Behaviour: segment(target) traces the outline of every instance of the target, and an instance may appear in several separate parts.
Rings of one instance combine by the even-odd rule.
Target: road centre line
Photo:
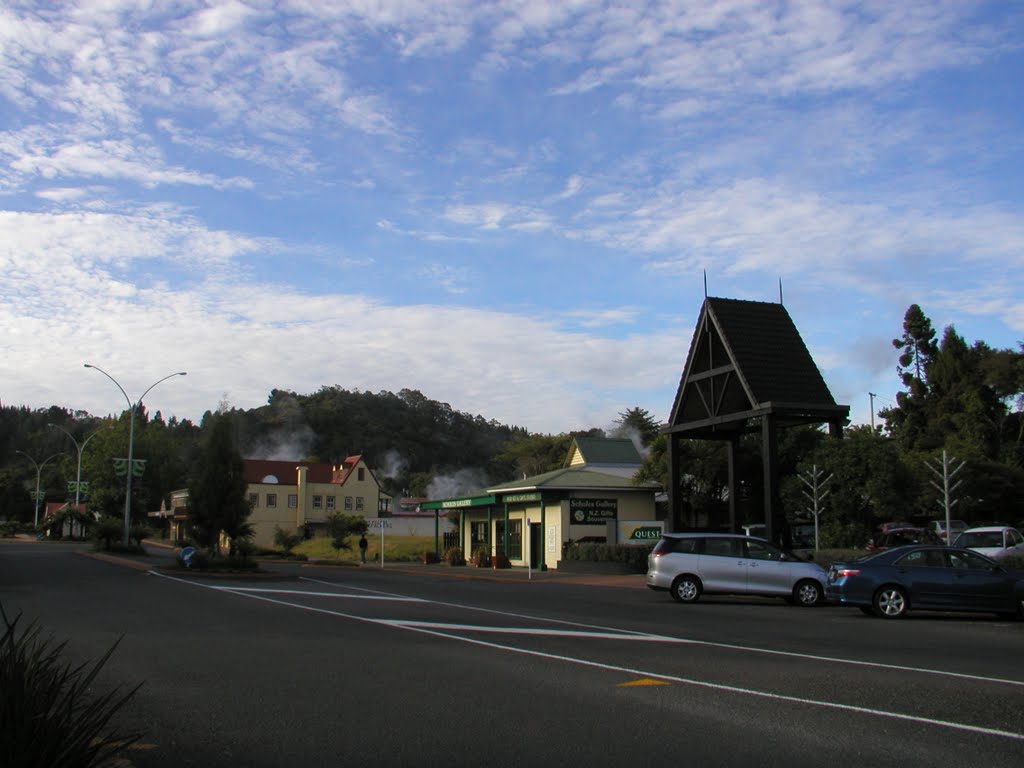
[[[242,587],[222,587],[223,590],[241,593],[275,593],[332,598],[363,600],[386,601],[419,603],[428,602],[422,599],[413,597],[391,596],[359,595],[336,593],[329,593],[309,591]]]
[[[574,622],[564,620],[503,611],[482,607],[449,602],[424,599],[424,602],[438,605],[520,619],[526,619],[616,634],[623,639],[632,634],[643,640],[657,638],[660,642],[697,645],[712,648],[792,658],[804,661],[811,661],[930,675],[1019,687],[1024,687],[1024,681],[976,675],[943,670],[827,656],[695,639],[650,634],[632,630]],[[338,583],[301,578],[325,585],[339,587]],[[382,593],[397,596],[396,592]]]
[[[785,695],[637,669],[563,655],[505,645],[391,621],[360,616],[289,602],[252,592],[235,591],[228,587],[204,584],[152,571],[153,575],[192,586],[209,589],[306,611],[445,638],[483,647],[635,676],[641,678],[652,678],[700,688],[822,708],[928,725],[984,735],[1000,737],[1024,742],[1024,734],[943,720],[840,703]]]
[[[514,627],[500,627],[477,625],[414,621],[397,619],[395,620],[380,620],[380,623],[401,628],[418,629],[447,629],[453,631],[464,631],[488,633],[557,637],[626,640],[656,642],[662,643],[666,642],[666,638],[662,636],[615,632],[604,632],[561,630]]]

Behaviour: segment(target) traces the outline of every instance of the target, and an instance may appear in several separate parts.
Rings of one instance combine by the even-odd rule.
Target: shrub
[[[439,563],[441,559],[437,553],[433,551],[424,551],[421,556],[423,564],[434,564]]]
[[[260,568],[258,562],[243,554],[225,555],[216,555],[205,549],[197,549],[192,555],[190,567],[186,565],[179,554],[178,559],[179,567],[186,568],[193,571],[212,572],[225,572],[254,571]]]
[[[288,555],[294,547],[303,541],[302,535],[295,533],[291,533],[283,529],[279,526],[275,526],[274,535],[274,543],[284,554]]]
[[[638,572],[646,571],[648,557],[654,546],[638,545],[622,545],[591,543],[567,546],[564,556],[566,560],[572,560],[590,562],[611,562],[627,564]]]
[[[451,566],[465,566],[466,561],[461,547],[450,547],[445,550],[443,557],[444,562]]]
[[[103,543],[105,549],[109,550],[113,541],[122,539],[124,530],[123,521],[116,517],[107,515],[100,518],[93,527],[93,537],[99,542]]]
[[[38,626],[33,623],[21,630],[18,626],[20,615],[10,621],[0,605],[3,627],[0,643],[0,754],[14,766],[79,766],[86,768],[108,764],[120,752],[139,740],[140,735],[135,733],[118,734],[111,727],[112,718],[140,687],[125,691],[121,686],[103,694],[95,694],[92,689],[98,675],[116,647],[117,642],[89,669],[85,664],[74,666],[63,658],[66,642],[57,643],[41,637]]]
[[[154,533],[153,529],[143,523],[133,523],[129,529],[129,535],[130,541],[134,541],[141,546],[143,539],[152,537]]]

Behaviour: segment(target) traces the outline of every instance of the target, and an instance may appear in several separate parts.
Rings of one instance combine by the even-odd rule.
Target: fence
[[[442,551],[455,547],[459,547],[460,545],[459,531],[445,531],[443,534],[443,544]]]

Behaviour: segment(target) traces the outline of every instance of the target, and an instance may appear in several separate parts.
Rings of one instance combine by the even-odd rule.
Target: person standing
[[[362,533],[359,541],[359,545],[360,553],[361,563],[366,564],[366,555],[368,543],[365,533]]]

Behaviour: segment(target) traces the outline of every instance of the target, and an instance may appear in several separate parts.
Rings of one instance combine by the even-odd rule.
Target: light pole
[[[132,478],[134,470],[133,461],[134,426],[134,418],[137,407],[148,393],[159,384],[168,379],[177,376],[184,376],[187,372],[177,372],[167,375],[155,382],[145,390],[134,404],[120,384],[108,373],[99,367],[86,363],[84,367],[97,370],[113,382],[125,397],[129,407],[130,429],[127,463],[127,480],[124,516],[124,535],[123,544],[130,545],[131,500]]]
[[[77,461],[77,470],[75,488],[75,514],[79,513],[81,478],[82,454],[88,442],[94,437],[99,434],[102,429],[98,430],[88,437],[80,444],[68,430],[58,424],[48,423],[48,427],[56,428],[64,432],[72,441],[76,447],[78,456]],[[74,535],[74,523],[72,522],[71,534]],[[106,427],[106,429],[111,429],[114,427]]]
[[[59,456],[63,455],[63,452],[56,453],[46,459],[40,464],[36,462],[33,458],[23,451],[17,449],[15,453],[19,453],[29,459],[35,467],[37,472],[36,486],[34,502],[35,513],[34,522],[35,527],[38,528],[39,508],[41,473],[43,467],[49,462]]]

